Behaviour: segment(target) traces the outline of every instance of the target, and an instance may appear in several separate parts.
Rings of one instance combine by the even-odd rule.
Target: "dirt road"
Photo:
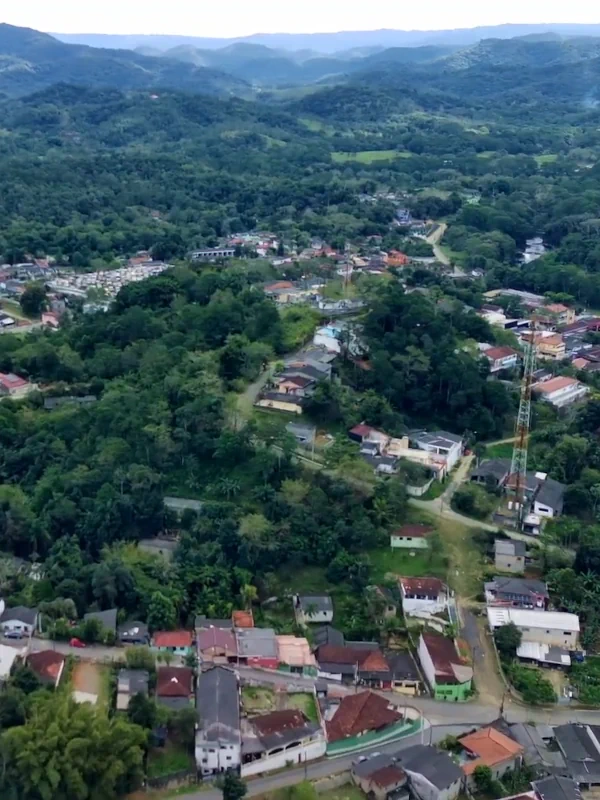
[[[447,266],[451,266],[451,261],[439,246],[440,241],[444,235],[447,229],[447,223],[439,223],[435,231],[426,238],[426,241],[431,244],[436,258],[439,262]]]

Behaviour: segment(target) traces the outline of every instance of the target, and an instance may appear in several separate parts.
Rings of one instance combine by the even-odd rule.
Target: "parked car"
[[[20,631],[16,631],[8,630],[3,634],[5,638],[10,639],[21,639],[25,637],[26,635],[24,632]]]
[[[76,648],[85,648],[86,644],[79,639],[75,637],[73,637],[69,642],[69,646]]]

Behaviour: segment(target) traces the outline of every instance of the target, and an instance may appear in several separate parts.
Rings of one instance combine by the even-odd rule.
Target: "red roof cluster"
[[[389,666],[384,654],[378,649],[356,648],[348,646],[322,645],[318,650],[318,658],[319,662],[330,664],[357,664],[362,671],[379,672],[389,672]]]
[[[390,708],[387,700],[371,691],[366,691],[355,695],[350,695],[343,697],[335,714],[331,720],[326,723],[328,738],[331,742],[375,730],[379,730],[402,719],[402,714]]]

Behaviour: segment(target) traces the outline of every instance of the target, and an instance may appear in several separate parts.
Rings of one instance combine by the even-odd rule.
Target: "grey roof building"
[[[565,761],[561,752],[554,750],[550,750],[542,735],[545,731],[534,724],[524,723],[516,723],[509,726],[508,735],[520,744],[524,749],[524,761],[529,766],[535,767],[539,766],[549,769],[565,769]]]
[[[577,783],[589,786],[600,784],[600,726],[590,726],[578,723],[568,723],[554,728],[556,740],[565,760],[567,769],[571,776]]]
[[[238,768],[241,762],[240,702],[237,677],[234,671],[222,666],[214,666],[200,673],[197,681],[196,704],[198,715],[198,724],[195,741],[195,754],[198,770],[207,775],[221,772],[229,768]]]
[[[551,776],[541,780],[532,782],[533,787],[540,800],[581,800],[582,796],[579,787],[575,781],[566,777],[556,776]]]
[[[561,514],[564,506],[564,496],[566,489],[565,485],[557,481],[547,477],[541,484],[538,492],[535,497],[535,501],[536,505],[541,505],[546,506],[553,510],[555,514]]]
[[[278,659],[278,650],[275,632],[273,629],[251,628],[237,628],[236,635],[239,658],[253,658]]]
[[[477,483],[486,484],[492,480],[496,486],[503,484],[510,472],[511,463],[509,459],[491,459],[480,463],[478,467],[471,473],[470,480]]]
[[[289,422],[286,426],[286,431],[294,436],[300,444],[311,444],[314,442],[316,434],[316,429],[314,426],[304,425],[292,422]]]
[[[324,623],[331,622],[333,618],[333,604],[331,596],[326,594],[318,595],[300,595],[296,594],[294,597],[294,610],[297,621],[301,624],[305,623],[318,622]]]
[[[524,557],[526,554],[526,546],[525,542],[518,540],[506,539],[508,540],[496,539],[494,543],[494,550],[496,555],[515,556]]]
[[[459,766],[445,753],[432,746],[420,745],[414,745],[398,752],[394,756],[395,760],[408,774],[415,773],[421,775],[440,791],[447,789],[463,779],[464,775]]]
[[[23,606],[16,606],[14,607],[7,607],[0,616],[0,623],[12,621],[18,621],[26,625],[35,626],[38,618],[38,610],[35,608],[30,608]]]
[[[83,616],[84,621],[91,619],[97,619],[106,629],[116,632],[117,620],[117,609],[114,608],[103,611],[93,612],[88,612]]]
[[[314,649],[317,649],[321,646],[326,645],[330,645],[339,647],[343,647],[345,643],[343,633],[328,624],[314,629],[313,634]]]

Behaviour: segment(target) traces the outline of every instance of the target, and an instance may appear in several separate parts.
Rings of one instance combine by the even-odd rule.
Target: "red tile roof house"
[[[474,784],[473,773],[478,766],[489,766],[495,779],[501,778],[504,774],[521,766],[524,749],[521,745],[504,734],[492,727],[485,727],[458,739],[464,750],[464,759],[460,766],[466,777],[467,786],[472,788]]]
[[[483,355],[490,363],[490,372],[492,373],[517,366],[519,359],[519,353],[511,347],[505,346],[491,347],[483,351]]]
[[[319,647],[316,654],[319,667],[319,676],[354,684],[358,682],[371,688],[392,689],[392,676],[388,662],[376,643],[364,642],[354,642],[345,646],[323,645]]]
[[[198,630],[196,634],[196,640],[198,660],[201,664],[206,663],[225,664],[237,661],[237,645],[235,635],[231,629],[224,629],[215,627],[211,627],[207,629]]]
[[[152,639],[152,649],[161,652],[169,652],[175,655],[185,657],[187,654],[192,652],[192,635],[191,631],[183,630],[175,631],[159,631],[154,633]]]
[[[30,382],[23,378],[13,373],[0,373],[0,396],[5,396],[16,398],[21,398],[26,396],[31,392],[38,389],[38,385]]]
[[[52,650],[45,650],[30,654],[27,658],[27,664],[39,679],[42,683],[51,685],[55,687],[59,684],[64,668],[65,660],[65,656]]]
[[[329,743],[352,737],[359,737],[371,732],[379,732],[403,719],[403,715],[390,705],[388,700],[370,691],[366,691],[353,695],[348,695],[342,698],[332,718],[325,722],[328,736]]]
[[[190,706],[193,695],[193,672],[191,668],[185,667],[159,667],[157,670],[156,693],[157,702],[170,708],[176,710]]]

